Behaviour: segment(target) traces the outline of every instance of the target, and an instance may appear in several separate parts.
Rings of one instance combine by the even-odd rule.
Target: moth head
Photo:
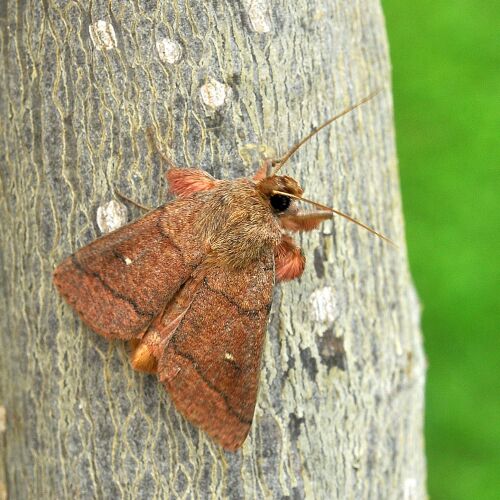
[[[273,210],[277,213],[283,213],[289,209],[293,199],[300,198],[304,191],[294,179],[288,176],[282,176],[272,175],[263,179],[257,183],[257,190],[262,194],[264,198],[268,199]],[[290,197],[286,195],[290,193]]]
[[[305,198],[303,198],[303,190],[299,184],[291,177],[272,174],[256,181],[256,187],[264,199],[268,200],[270,206],[274,213],[280,216],[288,216],[293,218],[294,214],[299,217],[298,209],[292,204],[294,200],[301,201],[312,205],[320,209],[325,212],[338,215],[350,221],[374,234],[380,238],[394,244],[390,239],[358,220],[338,210]],[[312,225],[309,227],[316,227],[316,222],[323,220],[327,220],[317,211],[310,220]],[[292,228],[301,227],[289,223],[288,228]],[[301,225],[303,229],[307,226]],[[316,221],[313,220],[316,216]]]

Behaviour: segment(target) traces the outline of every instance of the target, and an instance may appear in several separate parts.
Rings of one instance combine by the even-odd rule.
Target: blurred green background
[[[423,330],[429,363],[426,408],[426,440],[429,494],[432,500],[481,499],[500,499],[500,462],[499,301],[499,258],[500,252],[499,201],[500,49],[499,42],[499,3],[494,1],[450,0],[417,1],[383,0],[392,57],[397,140],[407,235],[412,272],[423,306]]]

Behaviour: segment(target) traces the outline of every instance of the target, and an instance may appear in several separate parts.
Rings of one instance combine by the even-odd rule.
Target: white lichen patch
[[[312,293],[309,300],[312,313],[315,321],[326,324],[333,323],[338,316],[338,308],[332,287],[325,287],[320,289],[319,289]]]
[[[418,498],[417,491],[417,480],[414,478],[407,478],[404,483],[403,500],[415,500]]]
[[[248,165],[253,165],[255,164],[260,165],[264,159],[274,158],[278,157],[276,151],[273,147],[266,144],[260,144],[248,143],[241,146],[238,150],[238,152],[243,161]]]
[[[124,225],[127,221],[128,216],[127,209],[124,205],[112,199],[111,201],[97,208],[97,223],[99,228],[102,233],[108,233]]]
[[[182,54],[182,49],[181,45],[177,42],[168,38],[164,38],[156,43],[156,48],[158,52],[160,59],[164,62],[170,64],[174,64],[180,61]]]
[[[93,43],[97,50],[110,50],[116,48],[117,42],[114,28],[111,24],[103,20],[99,20],[89,26],[89,32]]]
[[[5,432],[6,430],[6,409],[4,406],[0,406],[0,434]]]
[[[203,102],[206,105],[213,108],[217,108],[223,106],[227,100],[229,100],[232,92],[230,87],[212,78],[200,88],[200,95]]]
[[[246,3],[247,14],[250,22],[251,27],[255,32],[260,33],[268,33],[271,31],[272,27],[271,21],[269,13],[269,6],[267,0],[247,0]]]

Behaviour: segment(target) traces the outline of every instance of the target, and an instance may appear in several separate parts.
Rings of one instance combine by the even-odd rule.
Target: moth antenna
[[[378,89],[367,96],[355,104],[350,106],[342,111],[319,126],[312,129],[313,130],[302,139],[292,146],[284,156],[277,160],[273,160],[272,164],[275,168],[272,174],[276,174],[283,166],[297,151],[301,147],[320,131],[335,121],[349,113],[375,97],[377,95],[382,92],[382,89]]]
[[[322,209],[323,210],[331,212],[344,218],[352,222],[396,247],[398,246],[390,239],[367,225],[356,219],[338,210],[302,197],[290,194],[290,193],[274,190],[271,193],[285,196],[305,202]]]
[[[119,198],[137,207],[138,208],[147,212],[154,210],[154,208],[153,207],[149,207],[142,204],[133,200],[122,193],[115,188],[114,191],[115,195]]]
[[[146,130],[146,136],[152,150],[158,154],[163,162],[167,164],[170,169],[178,168],[177,166],[163,150],[157,140],[154,131],[153,127],[148,127]]]

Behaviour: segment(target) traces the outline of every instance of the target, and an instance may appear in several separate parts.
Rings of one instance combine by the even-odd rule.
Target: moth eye
[[[270,202],[273,209],[278,212],[283,212],[288,209],[291,203],[291,199],[290,197],[278,194],[277,194],[270,196]]]

